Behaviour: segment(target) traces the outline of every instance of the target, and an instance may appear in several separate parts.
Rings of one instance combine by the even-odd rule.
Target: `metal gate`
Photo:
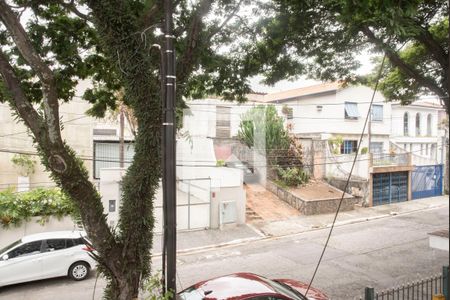
[[[412,198],[417,199],[442,195],[442,177],[443,165],[429,165],[427,166],[416,166],[412,174]]]
[[[373,175],[373,206],[380,205],[406,201],[408,197],[408,172],[394,172],[390,173],[378,173]]]

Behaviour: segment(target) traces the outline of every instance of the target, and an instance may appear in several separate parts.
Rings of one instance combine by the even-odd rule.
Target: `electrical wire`
[[[195,163],[202,162],[207,163],[211,163],[215,161],[208,161],[194,160],[192,161],[182,160],[175,166],[200,167],[221,167],[216,165],[204,164],[189,164],[190,162]],[[86,161],[103,162],[116,163],[120,163],[120,159],[102,159],[101,157],[83,156],[78,156],[82,160]],[[28,155],[39,156],[39,153],[22,150],[17,150],[1,149],[0,147],[0,153],[4,153],[21,154]],[[353,162],[355,160],[350,160],[345,160],[338,162],[326,162],[322,163],[302,164],[296,164],[291,166],[308,166],[310,167],[323,165],[334,164],[338,163],[341,164]],[[382,153],[380,154],[376,154],[376,159],[390,157],[393,155],[389,153]],[[278,166],[278,164],[256,164],[252,166],[259,167],[269,167]],[[265,157],[284,158],[291,158],[287,155],[272,156],[270,155]],[[423,148],[418,150],[410,151],[403,153],[404,154],[410,153],[423,152]],[[124,160],[124,164],[129,164],[133,163],[133,160]],[[368,161],[372,159],[368,158],[365,158],[356,160],[357,161]],[[335,158],[335,156],[326,156],[321,159],[328,159]],[[443,146],[436,147],[436,151],[442,150]],[[358,143],[358,150],[360,145]]]
[[[311,279],[308,285],[308,287],[304,295],[306,298],[310,289],[318,270],[321,263],[331,237],[339,212],[341,206],[345,195],[345,191],[347,190],[356,161],[358,156],[359,148],[360,148],[370,113],[370,109],[372,105],[375,95],[381,76],[385,61],[387,55],[384,55],[382,60],[377,78],[368,112],[367,113],[363,129],[361,133],[360,138],[354,160],[351,168],[340,200],[329,232],[324,246],[315,269]]]
[[[8,134],[2,135],[0,135],[0,138],[12,136],[21,134],[28,133],[28,130],[24,131],[18,132],[16,132]],[[62,124],[64,124],[81,119],[86,118],[91,116],[85,115],[83,115],[83,116],[72,119],[62,122]]]

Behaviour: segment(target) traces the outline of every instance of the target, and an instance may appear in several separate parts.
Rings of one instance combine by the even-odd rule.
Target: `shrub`
[[[302,169],[297,167],[294,167],[290,168],[285,168],[287,169],[278,168],[278,175],[281,181],[288,186],[297,186],[303,183],[305,183],[309,181],[309,175]]]
[[[340,154],[340,148],[343,143],[343,139],[342,136],[338,135],[329,139],[329,143],[331,150],[332,153],[336,155]]]
[[[14,165],[18,168],[21,175],[21,176],[25,176],[27,177],[31,175],[32,174],[34,174],[35,170],[36,161],[32,159],[31,159],[29,155],[21,154],[15,154],[11,160]]]
[[[221,167],[225,166],[225,161],[220,159],[216,161],[216,165],[217,167]]]
[[[23,221],[27,221],[32,217],[40,216],[41,218],[39,222],[44,223],[51,216],[55,216],[59,218],[69,215],[77,218],[78,214],[69,199],[61,190],[56,188],[50,189],[39,188],[27,192],[17,193],[10,189],[0,192],[0,225],[3,227],[7,227],[11,225],[19,226]]]

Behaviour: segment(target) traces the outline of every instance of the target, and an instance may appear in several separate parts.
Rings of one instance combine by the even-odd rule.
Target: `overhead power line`
[[[358,142],[356,153],[349,173],[347,179],[345,186],[343,190],[342,195],[340,200],[328,235],[324,246],[320,256],[313,274],[310,281],[307,289],[305,293],[306,298],[310,289],[315,277],[317,273],[332,234],[339,212],[341,206],[345,195],[345,191],[347,190],[355,164],[356,164],[357,159],[364,135],[365,130],[368,122],[371,110],[370,109],[374,100],[375,94],[378,87],[379,81],[380,80],[383,68],[386,57],[386,55],[384,55],[378,74],[377,79],[372,96],[368,111],[365,119],[364,126],[360,135],[359,144]]]
[[[214,165],[206,164],[214,161],[200,160],[177,160],[176,166],[181,167],[221,167]],[[352,160],[348,160],[328,162],[308,164],[290,164],[290,166],[295,167],[309,167],[325,165],[329,165],[350,163],[354,161],[353,158]],[[115,163],[119,164],[121,160],[117,159],[106,159],[101,157],[97,158],[91,156],[87,156],[77,155],[82,160],[87,161],[104,162]],[[1,149],[0,147],[0,152],[6,153],[19,154],[38,156],[38,153],[24,150],[19,150]],[[271,167],[280,166],[279,164],[256,164],[252,167]],[[377,154],[376,159],[380,159],[385,158],[392,157],[392,154],[388,153],[383,153],[380,155]],[[404,154],[410,153],[424,152],[424,148],[419,150],[405,152]],[[335,159],[337,156],[326,156],[321,159],[325,160],[330,159]],[[280,156],[270,156],[273,157],[286,158],[291,158],[291,156],[284,155]],[[371,158],[365,158],[363,159],[358,159],[355,161],[369,161]],[[129,164],[133,163],[133,160],[125,160],[124,163]],[[442,143],[441,146],[436,147],[436,151],[442,150]],[[206,163],[204,164],[198,164],[200,163]],[[399,154],[403,154],[403,153],[397,153]],[[194,163],[196,164],[189,164]]]

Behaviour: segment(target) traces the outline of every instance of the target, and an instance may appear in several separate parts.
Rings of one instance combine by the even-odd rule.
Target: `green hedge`
[[[55,188],[49,189],[39,188],[30,191],[17,193],[10,189],[0,192],[0,226],[6,228],[11,225],[18,226],[24,221],[28,220],[32,217],[41,217],[40,222],[43,223],[51,216],[61,218],[68,215],[76,216],[75,208],[68,198],[60,189]]]

